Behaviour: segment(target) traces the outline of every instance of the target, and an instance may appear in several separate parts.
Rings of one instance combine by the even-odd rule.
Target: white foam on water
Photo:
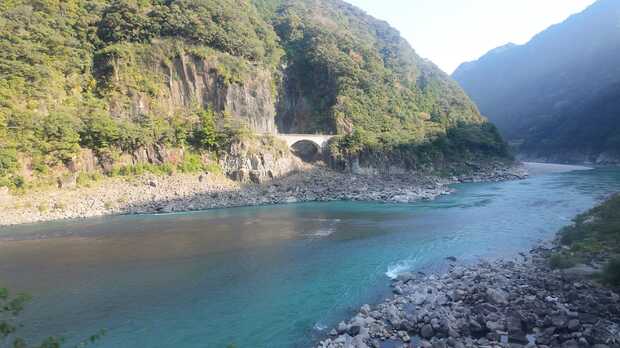
[[[323,331],[327,329],[329,327],[325,324],[320,322],[318,322],[314,324],[313,329],[317,331]]]
[[[412,270],[416,262],[412,259],[408,259],[404,260],[401,260],[395,263],[389,265],[386,272],[385,271],[385,275],[391,279],[395,279],[399,276],[398,275]]]
[[[321,238],[329,236],[335,232],[335,228],[331,227],[327,227],[329,228],[322,228],[314,232],[309,234],[312,237]]]

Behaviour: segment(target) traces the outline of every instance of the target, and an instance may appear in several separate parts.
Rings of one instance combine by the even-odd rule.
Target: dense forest
[[[458,68],[453,75],[479,107],[482,113],[495,123],[508,141],[519,147],[520,152],[526,157],[569,162],[584,162],[615,163],[620,162],[620,39],[620,2],[613,0],[599,0],[586,10],[540,33],[525,45],[506,45],[490,52],[475,62],[465,63]]]
[[[13,0],[0,2],[0,185],[21,186],[28,180],[45,177],[71,167],[71,163],[84,149],[93,152],[103,172],[110,172],[120,165],[122,154],[132,154],[136,162],[136,151],[155,146],[182,148],[195,153],[225,151],[227,145],[252,132],[321,132],[340,134],[331,146],[333,159],[342,159],[366,152],[398,154],[395,158],[409,158],[408,167],[415,169],[422,161],[454,161],[468,158],[507,157],[506,147],[493,126],[480,116],[475,106],[452,80],[430,62],[420,58],[392,27],[339,0],[288,1],[268,0],[245,1],[231,0]]]

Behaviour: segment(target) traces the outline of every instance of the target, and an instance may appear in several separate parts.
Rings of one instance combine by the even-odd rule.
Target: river
[[[348,317],[362,304],[376,302],[389,293],[389,278],[402,271],[437,271],[447,267],[446,257],[452,256],[465,263],[500,257],[511,258],[541,241],[548,240],[575,215],[591,207],[606,194],[620,190],[620,170],[609,168],[571,171],[576,168],[539,165],[532,167],[534,175],[527,180],[506,182],[455,185],[456,193],[433,201],[402,205],[352,202],[313,203],[225,209],[180,214],[121,216],[18,226],[0,229],[0,285],[31,294],[33,298],[22,318],[26,325],[21,331],[22,336],[36,340],[51,334],[64,336],[69,343],[105,328],[107,333],[94,347],[225,347],[232,343],[237,347],[307,347],[324,334],[325,329]]]

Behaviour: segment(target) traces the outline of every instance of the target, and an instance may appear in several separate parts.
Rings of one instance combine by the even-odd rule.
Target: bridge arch
[[[313,134],[275,134],[275,137],[285,141],[293,153],[305,161],[316,161],[322,157],[325,150],[330,139],[334,137],[334,135]]]
[[[301,139],[289,146],[292,153],[306,162],[314,162],[320,159],[323,153],[323,149],[321,145],[312,140],[306,139]]]

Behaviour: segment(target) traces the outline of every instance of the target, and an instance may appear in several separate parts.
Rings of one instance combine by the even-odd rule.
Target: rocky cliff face
[[[274,83],[271,73],[265,69],[255,68],[248,72],[246,78],[238,82],[228,83],[218,68],[217,62],[194,56],[180,56],[175,58],[166,77],[169,82],[171,108],[186,107],[191,107],[192,103],[197,102],[204,107],[212,107],[215,111],[228,113],[234,117],[246,122],[250,128],[258,132],[275,133],[275,96],[272,87]]]
[[[259,183],[271,180],[275,178],[284,176],[297,170],[301,169],[303,165],[301,160],[293,155],[285,143],[271,137],[265,136],[234,143],[224,153],[219,162],[226,175],[232,179],[237,181]]]
[[[232,76],[218,55],[202,57],[184,52],[169,59],[152,62],[147,66],[139,66],[138,70],[149,68],[154,91],[143,91],[138,88],[128,87],[126,81],[115,81],[123,94],[120,99],[126,98],[128,102],[124,103],[116,98],[111,98],[111,112],[118,116],[126,115],[130,117],[135,117],[141,114],[162,113],[169,115],[197,108],[210,108],[215,112],[229,115],[245,124],[251,129],[259,133],[273,133],[277,131],[275,123],[276,111],[275,74],[266,68],[256,67],[246,67],[241,76]],[[114,66],[112,76],[128,75],[127,68],[120,64]]]

